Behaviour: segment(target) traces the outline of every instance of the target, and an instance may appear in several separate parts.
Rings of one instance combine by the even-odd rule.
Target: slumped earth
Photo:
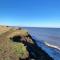
[[[44,51],[39,47],[37,45],[35,41],[27,31],[22,29],[23,28],[16,28],[18,29],[7,26],[0,26],[0,60],[55,60],[52,58]]]

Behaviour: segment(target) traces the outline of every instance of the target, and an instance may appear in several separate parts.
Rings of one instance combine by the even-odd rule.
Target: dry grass
[[[13,42],[9,39],[11,36],[18,35],[22,36],[21,35],[23,36],[27,36],[28,35],[26,31],[22,30],[17,30],[12,28],[6,27],[2,26],[4,27],[0,26],[0,60],[19,60],[19,56],[21,58],[26,58],[30,55],[29,54],[25,46],[23,45],[25,44],[19,43],[15,43]]]
[[[10,33],[11,34],[7,37],[12,37],[16,35],[23,36],[27,36],[28,34],[26,30],[14,30],[14,32]]]
[[[11,28],[12,27],[0,26],[0,34],[4,33],[10,30]]]

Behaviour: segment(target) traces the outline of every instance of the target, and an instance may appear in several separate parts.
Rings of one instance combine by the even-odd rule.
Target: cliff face
[[[53,60],[50,56],[39,47],[37,45],[35,41],[27,31],[20,28],[16,29],[15,28],[7,27],[6,28],[6,30],[5,27],[2,27],[1,26],[0,31],[1,29],[2,28],[3,28],[3,30],[0,36],[0,60],[33,60],[31,59],[38,60]],[[4,28],[5,29],[5,33],[4,30]],[[8,28],[8,31],[7,29]]]

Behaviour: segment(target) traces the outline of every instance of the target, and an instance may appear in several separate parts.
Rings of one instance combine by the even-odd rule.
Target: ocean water
[[[37,38],[37,40],[41,40],[46,42],[52,45],[57,46],[60,48],[60,28],[41,28],[37,27],[39,28],[35,27],[22,27],[25,29],[32,35],[30,36],[33,36]]]

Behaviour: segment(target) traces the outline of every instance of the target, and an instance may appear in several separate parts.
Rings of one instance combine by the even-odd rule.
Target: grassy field
[[[27,50],[25,45],[24,47],[24,44],[20,42],[14,42],[9,38],[15,36],[16,35],[17,36],[18,35],[24,37],[22,36],[27,36],[28,34],[26,31],[21,29],[21,30],[10,28],[12,27],[5,27],[7,26],[3,27],[5,26],[0,26],[0,60],[19,60],[19,58],[23,59],[28,57],[29,55],[28,51]]]

